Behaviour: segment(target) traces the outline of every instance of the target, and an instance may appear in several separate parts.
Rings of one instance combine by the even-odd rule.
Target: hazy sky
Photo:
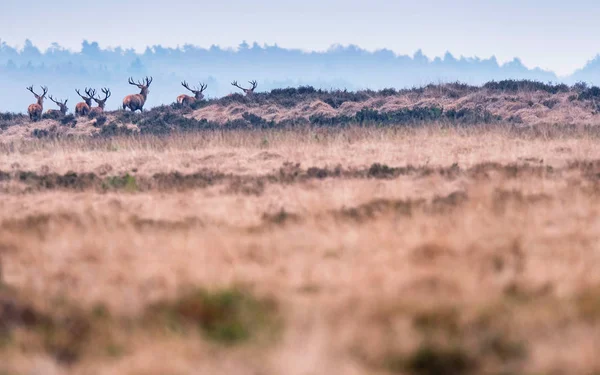
[[[600,6],[597,0],[413,0],[371,0],[367,1],[347,0],[213,0],[209,1],[189,0],[164,1],[118,0],[75,1],[71,0],[2,0],[0,16],[0,39],[11,45],[22,46],[26,37],[44,49],[54,42],[78,51],[83,39],[98,41],[102,47],[119,45],[143,50],[148,45],[178,46],[188,43],[201,46],[219,45],[235,47],[245,40],[307,50],[325,50],[333,44],[355,44],[370,50],[386,48],[402,54],[412,54],[420,48],[429,56],[442,56],[447,50],[456,55],[487,57],[495,55],[501,63],[519,56],[527,67],[538,66],[565,75],[580,67],[600,52]]]

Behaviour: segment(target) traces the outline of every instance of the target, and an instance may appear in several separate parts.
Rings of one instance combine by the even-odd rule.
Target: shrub
[[[123,176],[114,176],[108,177],[105,181],[104,187],[108,189],[112,189],[123,190],[127,191],[132,192],[138,191],[139,189],[135,176],[132,176],[127,173]]]
[[[508,79],[510,80],[492,81],[484,84],[483,87],[490,90],[508,92],[513,92],[524,91],[528,92],[537,91],[544,91],[553,94],[567,92],[571,89],[565,84],[559,84],[545,83],[529,80],[518,80]]]
[[[102,137],[121,136],[126,136],[133,135],[134,131],[131,130],[124,126],[120,126],[116,123],[114,122],[110,122],[107,126],[103,126],[98,134],[98,135]]]
[[[70,115],[66,115],[61,118],[60,122],[62,125],[69,126],[67,125],[73,126],[78,122],[73,114],[68,114]]]
[[[203,290],[197,290],[182,296],[174,302],[163,302],[150,307],[146,317],[152,320],[158,320],[163,322],[172,329],[179,330],[186,325],[196,326],[208,338],[226,344],[235,344],[248,340],[264,328],[272,327],[275,322],[275,307],[272,302],[265,300],[259,300],[248,293],[238,289],[234,288],[210,292]]]
[[[448,349],[429,346],[424,346],[419,349],[409,357],[404,367],[411,373],[418,375],[436,375],[440,374],[453,375],[458,375],[470,373],[475,368],[475,363],[468,355],[465,351],[459,348],[452,348]]]
[[[600,87],[595,86],[591,86],[593,87],[586,88],[581,91],[578,96],[578,100],[588,100],[600,98]]]

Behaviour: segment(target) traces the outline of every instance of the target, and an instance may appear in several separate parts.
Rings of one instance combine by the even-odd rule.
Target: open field
[[[159,137],[150,136],[99,138],[4,139],[0,151],[0,373],[15,374],[441,374],[600,374],[600,193],[600,150],[597,137],[584,133],[522,135],[507,127],[408,127],[362,128],[349,126],[343,129],[305,128],[290,130],[216,130]]]

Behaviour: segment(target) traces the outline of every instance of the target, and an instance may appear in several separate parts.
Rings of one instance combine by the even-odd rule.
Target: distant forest
[[[83,41],[80,52],[68,50],[55,43],[46,50],[41,50],[27,39],[23,48],[15,48],[0,40],[0,111],[24,112],[33,99],[26,86],[48,86],[52,95],[59,98],[68,98],[71,110],[79,99],[73,89],[88,87],[109,87],[114,94],[107,104],[107,109],[117,109],[123,95],[136,92],[137,88],[127,85],[127,78],[132,75],[136,80],[148,75],[154,76],[147,107],[174,102],[177,95],[186,92],[179,82],[186,79],[192,86],[204,81],[209,86],[205,93],[209,97],[218,97],[237,91],[229,84],[233,79],[243,84],[250,80],[258,80],[257,92],[276,88],[309,85],[322,89],[341,89],[356,90],[363,89],[406,88],[444,82],[460,82],[479,85],[492,80],[513,79],[526,79],[549,82],[600,84],[600,58],[596,58],[569,77],[560,79],[552,72],[537,68],[527,69],[518,58],[500,65],[494,56],[488,59],[456,57],[448,53],[442,58],[429,58],[418,50],[413,56],[396,54],[388,49],[370,52],[355,46],[334,46],[324,52],[310,52],[273,46],[243,43],[236,49],[225,49],[215,46],[204,48],[188,45],[177,48],[150,46],[141,54],[132,49],[114,48],[100,48],[97,42]],[[45,107],[50,108],[52,103],[47,103]]]

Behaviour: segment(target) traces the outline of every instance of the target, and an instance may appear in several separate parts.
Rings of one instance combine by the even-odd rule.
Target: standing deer
[[[50,109],[46,111],[46,115],[47,115],[52,118],[58,118],[66,115],[68,109],[67,105],[68,99],[64,100],[64,102],[60,100],[55,100],[50,94],[49,99],[52,101],[61,109],[57,110],[55,109]]]
[[[129,78],[128,84],[136,86],[142,91],[138,94],[135,94],[126,96],[123,101],[123,110],[129,108],[133,113],[137,110],[143,111],[143,107],[147,98],[149,91],[149,87],[152,82],[153,78],[151,76],[150,78],[146,77],[143,84],[142,82],[135,83],[132,78]]]
[[[184,105],[191,105],[198,101],[200,101],[204,99],[203,91],[207,88],[207,84],[200,83],[200,88],[194,87],[192,90],[189,86],[185,81],[180,84],[193,93],[195,93],[193,97],[188,95],[182,94],[177,97],[177,103]]]
[[[31,87],[27,87],[27,90],[31,92],[35,97],[37,99],[37,103],[29,105],[28,109],[28,113],[31,121],[36,121],[41,118],[43,110],[43,102],[48,90],[45,86],[41,87],[44,93],[40,96],[33,91],[33,86],[29,86]]]
[[[254,93],[254,91],[257,86],[257,82],[255,80],[253,81],[249,81],[249,83],[253,86],[249,89],[247,89],[242,87],[238,85],[237,81],[233,81],[231,84],[236,87],[240,89],[248,96]]]
[[[103,113],[104,112],[105,104],[107,100],[111,95],[111,94],[110,90],[106,88],[102,88],[101,91],[105,94],[105,98],[103,99],[92,97],[92,99],[99,105],[96,107],[91,108],[90,112],[90,116],[93,117]]]
[[[80,102],[76,104],[75,112],[77,116],[85,116],[89,114],[91,109],[92,103],[92,99],[96,92],[96,91],[91,89],[85,88],[85,92],[87,96],[83,96],[78,89],[75,90],[80,97],[84,100],[84,102]]]

